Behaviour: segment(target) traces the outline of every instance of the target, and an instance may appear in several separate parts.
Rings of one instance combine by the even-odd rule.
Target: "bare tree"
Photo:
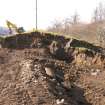
[[[101,22],[105,20],[105,6],[101,1],[98,6],[99,7],[96,7],[93,13],[93,17],[92,18],[93,22]]]
[[[47,29],[49,30],[47,31],[57,32],[61,32],[62,28],[62,22],[61,22],[58,20],[54,20],[53,25]]]
[[[73,25],[77,25],[78,24],[80,19],[79,20],[79,15],[76,11],[70,18],[65,18],[64,21],[64,25],[67,26],[71,27]]]
[[[61,21],[57,20],[54,21],[52,26],[48,28],[48,31],[56,32],[59,33],[59,32],[65,34],[70,34],[71,32],[71,28],[75,26],[79,23],[79,16],[77,12],[75,12],[74,15],[70,16],[70,18],[65,18],[65,19]]]
[[[105,19],[104,16],[104,12],[103,12],[105,9],[102,3],[99,3],[99,9],[98,7],[99,15],[99,21],[101,21]]]
[[[72,25],[77,25],[79,22],[79,15],[76,11],[72,17],[71,15],[71,21]]]
[[[71,25],[71,19],[69,18],[65,18],[63,21],[65,27],[70,27]]]
[[[65,18],[63,21],[63,30],[65,34],[68,34],[71,26],[71,19],[69,18]]]
[[[105,27],[98,27],[97,32],[97,38],[100,45],[100,46],[105,47]]]
[[[96,7],[96,8],[94,11],[92,19],[94,23],[95,21],[95,23],[98,22],[98,8]]]

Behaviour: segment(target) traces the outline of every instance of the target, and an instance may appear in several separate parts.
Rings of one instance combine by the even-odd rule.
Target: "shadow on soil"
[[[72,90],[69,91],[71,91],[71,95],[72,99],[73,100],[77,102],[77,105],[93,105],[89,103],[88,103],[85,97],[84,96],[84,90],[82,88],[78,87],[75,85],[76,86],[72,86],[74,87],[70,89]]]

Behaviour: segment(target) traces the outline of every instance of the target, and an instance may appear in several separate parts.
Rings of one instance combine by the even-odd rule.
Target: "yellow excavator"
[[[7,26],[9,29],[9,34],[13,34],[13,30],[15,30],[16,33],[21,33],[25,32],[24,28],[22,27],[18,27],[14,24],[7,20],[6,22]]]

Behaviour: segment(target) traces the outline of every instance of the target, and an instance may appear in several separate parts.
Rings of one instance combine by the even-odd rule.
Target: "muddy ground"
[[[60,58],[56,56],[51,54],[45,46],[40,48],[32,47],[32,46],[29,48],[20,49],[2,48],[0,50],[0,105],[105,105],[105,74],[104,61],[104,57],[102,58],[101,56],[101,61],[99,60],[100,56],[96,57],[97,56],[87,57],[86,53],[85,55],[85,60],[90,58],[90,62],[93,60],[93,63],[91,63],[87,60],[84,65],[84,62],[79,59],[83,59],[84,53],[80,53],[76,55],[72,55],[73,59],[71,59],[70,60],[71,56],[69,56],[69,63],[67,57],[64,60],[64,55],[59,57],[63,58],[62,59],[58,59]],[[45,68],[50,68],[52,71],[52,73],[48,73]]]

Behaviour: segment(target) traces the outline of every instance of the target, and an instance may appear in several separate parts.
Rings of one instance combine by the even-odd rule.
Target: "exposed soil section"
[[[90,47],[87,48],[86,46],[81,49],[81,47],[75,47],[72,40],[65,39],[61,37],[56,38],[52,36],[53,37],[46,38],[40,35],[35,38],[30,38],[34,35],[33,34],[28,38],[29,42],[28,42],[24,39],[24,41],[20,43],[18,39],[17,41],[18,45],[16,45],[14,40],[12,40],[11,44],[6,40],[8,40],[12,39],[6,39],[2,43],[2,47],[6,47],[0,49],[0,105],[105,105],[105,67],[104,69],[105,62],[105,58],[99,47],[94,46]],[[11,47],[12,44],[12,49]]]

